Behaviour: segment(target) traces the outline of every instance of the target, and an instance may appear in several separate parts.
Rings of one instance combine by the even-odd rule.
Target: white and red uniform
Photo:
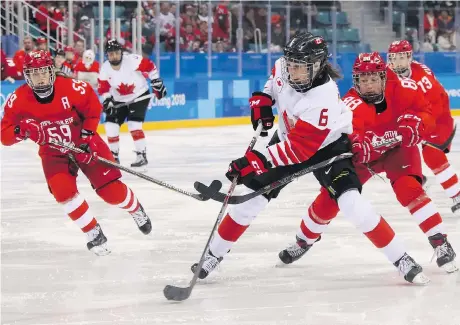
[[[158,70],[152,61],[135,54],[128,54],[124,53],[123,58],[121,62],[121,66],[119,70],[114,70],[110,65],[109,61],[104,62],[100,70],[100,74],[98,80],[98,93],[105,98],[112,96],[116,102],[128,102],[133,100],[149,90],[146,78],[149,78],[150,80],[159,78]]]
[[[433,117],[436,122],[436,127],[432,133],[427,136],[427,141],[436,144],[442,144],[447,140],[454,130],[454,120],[451,114],[448,95],[443,87],[437,79],[432,71],[427,66],[413,60],[409,68],[411,73],[410,78],[414,80],[422,91],[425,97],[431,104]],[[458,176],[446,157],[446,153],[450,151],[450,144],[446,152],[427,146],[422,145],[422,153],[425,163],[433,172],[449,198],[453,198],[460,195],[460,185]]]
[[[278,137],[283,141],[268,148],[268,154],[275,166],[295,164],[307,160],[322,148],[339,139],[343,133],[352,133],[352,114],[341,100],[337,85],[332,79],[320,87],[315,87],[305,93],[299,93],[282,80],[280,60],[277,60],[270,76],[264,87],[263,92],[269,95],[276,101],[279,115]]]

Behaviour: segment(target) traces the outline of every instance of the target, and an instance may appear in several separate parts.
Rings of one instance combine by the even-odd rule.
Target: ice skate
[[[458,195],[452,198],[453,202],[453,206],[451,208],[452,211],[455,215],[460,216],[460,192]]]
[[[99,256],[109,255],[111,251],[108,249],[107,244],[107,239],[103,233],[101,228],[99,224],[95,224],[97,225],[92,229],[86,233],[88,239],[87,248],[94,253]]]
[[[152,229],[152,225],[150,220],[142,206],[143,205],[139,205],[139,209],[132,213],[131,214],[139,229],[142,233],[146,235],[150,233]]]
[[[145,151],[141,152],[135,151],[136,155],[136,159],[131,165],[131,167],[136,168],[137,168],[141,171],[146,171],[147,169],[148,162],[146,157],[146,153]]]
[[[451,245],[447,240],[446,236],[439,233],[429,237],[429,241],[434,249],[433,259],[436,255],[437,258],[436,261],[437,265],[448,273],[452,273],[459,270],[458,269],[454,261],[456,254],[453,249]]]
[[[119,156],[119,152],[117,151],[111,151],[111,153],[112,153],[116,163],[119,164],[120,164]]]
[[[419,285],[424,285],[430,282],[430,279],[424,274],[421,266],[415,262],[415,260],[406,253],[394,264],[404,276],[405,280],[411,283]]]
[[[220,263],[223,259],[223,257],[219,257],[219,258],[215,257],[209,250],[205,255],[205,259],[201,269],[198,277],[201,279],[205,279]],[[191,270],[194,274],[198,266],[198,263],[196,263],[191,266]]]
[[[292,244],[278,254],[281,261],[285,264],[290,264],[299,259],[314,245],[308,245],[306,241],[296,236],[296,242]],[[319,237],[317,241],[319,241],[321,237]]]

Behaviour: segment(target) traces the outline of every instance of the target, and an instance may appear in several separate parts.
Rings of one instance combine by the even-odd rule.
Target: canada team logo
[[[281,92],[284,85],[284,84],[283,80],[279,77],[278,76],[275,80],[276,85],[278,89],[278,92]]]

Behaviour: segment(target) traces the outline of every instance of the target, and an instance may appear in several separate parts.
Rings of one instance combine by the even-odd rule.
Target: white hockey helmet
[[[95,54],[93,50],[85,50],[82,56],[82,60],[86,68],[89,68],[93,63],[95,59]]]

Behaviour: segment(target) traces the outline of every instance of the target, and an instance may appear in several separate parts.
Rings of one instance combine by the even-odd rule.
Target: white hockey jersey
[[[279,127],[278,132],[281,142],[267,148],[268,152],[267,158],[270,158],[275,166],[289,165],[306,161],[320,149],[339,139],[343,133],[352,134],[352,111],[342,102],[337,85],[332,79],[322,85],[313,88],[304,93],[298,92],[291,87],[281,76],[281,59],[277,59],[270,77],[264,87],[263,92],[270,95],[276,101],[279,117]]]
[[[158,70],[152,61],[135,54],[123,53],[120,70],[114,70],[111,66],[109,61],[105,61],[101,68],[98,80],[98,92],[104,99],[112,95],[116,102],[129,102],[140,96],[148,90],[148,84],[146,78],[149,78],[150,80],[159,78]]]

